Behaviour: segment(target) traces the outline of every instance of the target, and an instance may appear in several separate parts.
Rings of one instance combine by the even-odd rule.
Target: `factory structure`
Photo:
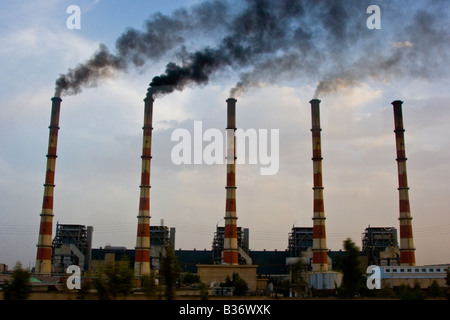
[[[287,236],[286,251],[255,251],[248,249],[252,230],[238,225],[238,211],[236,207],[237,186],[236,171],[236,99],[230,97],[227,102],[227,123],[226,172],[224,227],[218,226],[212,236],[211,250],[174,250],[182,271],[198,274],[202,282],[213,285],[225,280],[227,276],[237,273],[246,280],[252,292],[261,288],[261,279],[289,278],[291,267],[300,262],[305,269],[308,287],[321,290],[333,290],[341,284],[342,274],[335,270],[335,262],[343,252],[332,252],[327,248],[324,197],[323,192],[320,111],[320,100],[314,99],[310,101],[311,109],[312,154],[313,168],[313,209],[311,226],[293,227]],[[55,236],[52,240],[54,180],[61,97],[52,98],[52,108],[43,201],[34,275],[41,276],[63,274],[68,265],[78,265],[83,272],[95,273],[102,265],[116,262],[126,257],[133,266],[136,279],[159,270],[168,247],[175,248],[175,229],[164,225],[162,220],[159,226],[150,224],[150,186],[153,106],[154,98],[149,91],[144,101],[144,113],[141,175],[139,209],[137,216],[136,247],[132,249],[107,245],[102,248],[92,248],[94,228],[90,226],[57,223]],[[447,266],[415,266],[415,253],[408,191],[403,121],[402,114],[402,101],[395,100],[393,104],[397,156],[399,203],[399,241],[397,237],[397,229],[391,226],[369,227],[363,231],[361,241],[361,258],[363,270],[370,265],[382,266],[393,284],[410,279],[421,279],[429,284],[432,278],[444,281]]]

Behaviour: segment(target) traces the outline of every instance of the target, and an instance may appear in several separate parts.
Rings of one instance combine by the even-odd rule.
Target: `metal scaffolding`
[[[393,227],[368,227],[362,235],[362,253],[367,256],[369,265],[393,265],[398,263],[399,258],[395,250],[398,249],[397,229]],[[393,253],[392,254],[386,253],[386,249],[392,249]]]
[[[249,255],[248,257],[249,247],[249,229],[245,228],[237,227],[237,237],[239,252],[239,264],[248,264]],[[212,245],[213,263],[216,264],[222,264],[222,256],[224,249],[224,241],[225,227],[221,227],[217,226],[215,231]]]
[[[301,253],[305,251],[309,248],[313,246],[313,227],[293,227],[289,234],[288,247],[289,255],[292,257],[300,257]]]
[[[93,227],[89,226],[69,224],[61,224],[57,223],[56,234],[52,242],[52,263],[55,273],[63,273],[65,268],[66,268],[70,265],[78,265],[83,270],[87,270],[89,261],[92,242]]]

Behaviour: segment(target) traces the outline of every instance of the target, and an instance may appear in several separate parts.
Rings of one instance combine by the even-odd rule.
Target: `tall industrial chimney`
[[[151,153],[152,127],[153,105],[154,100],[153,97],[148,95],[144,100],[145,101],[143,137],[142,165],[141,174],[140,197],[138,221],[136,246],[135,249],[135,276],[140,277],[143,275],[150,274],[150,177]]]
[[[236,157],[235,152],[236,148],[235,144],[236,118],[236,104],[237,100],[233,98],[226,99],[227,105],[227,153],[226,157],[227,161],[227,173],[226,196],[225,232],[224,237],[224,241],[223,264],[238,265],[237,223],[236,206],[236,181],[235,181]]]
[[[412,218],[410,213],[409,190],[407,181],[406,156],[405,149],[404,132],[402,110],[402,101],[397,100],[392,102],[394,113],[394,119],[396,143],[398,175],[399,205],[400,217],[399,215],[400,231],[400,264],[402,265],[415,266],[415,250],[413,241],[412,222],[411,224]]]
[[[37,255],[36,260],[35,273],[39,275],[50,275],[52,270],[51,254],[52,250],[52,234],[53,212],[53,206],[55,166],[57,155],[57,143],[59,126],[60,106],[62,99],[58,97],[52,97],[52,107],[49,131],[49,138],[47,160],[46,176],[45,180],[42,210],[41,214],[39,234],[37,248]]]
[[[321,135],[320,118],[320,100],[314,99],[310,101],[311,106],[312,124],[312,130],[313,172],[313,191],[314,195],[313,210],[313,248],[312,246],[313,256],[312,267],[314,272],[324,272],[328,271],[326,238],[325,220],[323,196],[322,173]]]

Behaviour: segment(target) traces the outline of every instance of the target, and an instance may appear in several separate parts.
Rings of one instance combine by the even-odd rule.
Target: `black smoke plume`
[[[386,81],[399,77],[435,78],[446,72],[449,59],[449,21],[445,10],[446,0],[429,0],[423,10],[414,9],[418,5],[407,1],[380,1],[381,17],[381,30],[370,30],[365,23],[370,15],[365,12],[371,1],[361,0],[349,0],[345,1],[263,0],[230,1],[218,0],[204,2],[187,9],[180,9],[170,15],[156,14],[146,21],[144,31],[128,29],[116,40],[116,53],[111,53],[103,44],[91,59],[60,76],[56,82],[56,95],[79,93],[84,87],[95,86],[102,78],[114,76],[118,72],[127,72],[131,69],[142,69],[163,59],[172,58],[161,75],[153,77],[148,90],[148,95],[157,96],[184,89],[188,86],[207,84],[213,76],[239,74],[240,78],[230,92],[231,97],[240,94],[250,87],[256,87],[265,83],[274,84],[289,79],[300,79],[317,84],[314,97],[354,86],[368,78]]]

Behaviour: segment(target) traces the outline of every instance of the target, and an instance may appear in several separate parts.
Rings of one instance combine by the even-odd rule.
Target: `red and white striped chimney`
[[[413,241],[412,222],[411,224],[412,219],[410,211],[409,190],[407,179],[406,158],[403,121],[402,108],[403,101],[397,100],[392,102],[394,113],[394,119],[396,143],[398,176],[399,204],[399,208],[400,214],[399,218],[400,230],[400,265],[415,266],[415,250]]]
[[[233,98],[226,99],[227,105],[227,157],[226,155],[227,163],[226,206],[224,243],[223,262],[225,264],[234,265],[238,265],[238,253],[237,230],[236,199],[236,182],[235,178],[236,160],[235,132],[236,130],[236,104],[237,100]]]
[[[312,126],[311,132],[312,130],[313,176],[313,191],[314,195],[313,210],[313,248],[312,246],[313,255],[312,268],[314,272],[324,272],[328,271],[327,252],[325,220],[323,195],[322,172],[321,136],[320,117],[320,100],[316,99],[310,101],[311,106]]]
[[[53,207],[55,169],[57,154],[57,143],[59,126],[60,106],[62,99],[58,97],[52,97],[52,106],[49,130],[49,138],[47,158],[46,178],[45,178],[43,202],[40,223],[39,235],[38,240],[35,273],[39,275],[50,275],[52,271],[52,234],[53,212]]]
[[[150,172],[151,158],[152,127],[153,105],[154,100],[151,95],[144,98],[145,104],[144,116],[143,137],[142,165],[141,174],[140,197],[139,209],[136,244],[135,251],[135,276],[139,277],[150,274]]]

